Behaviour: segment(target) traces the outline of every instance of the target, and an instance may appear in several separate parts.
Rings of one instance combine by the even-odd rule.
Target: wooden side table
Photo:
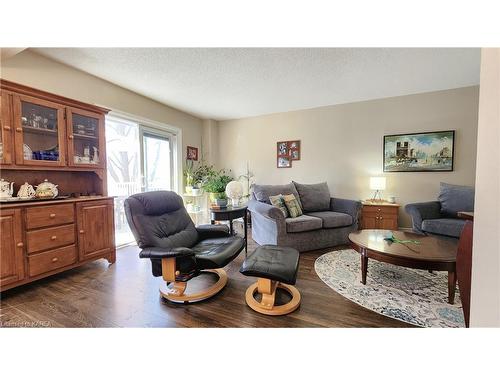
[[[386,202],[387,201],[362,201],[361,225],[361,229],[377,229],[398,230],[399,204]]]
[[[244,224],[244,232],[245,250],[245,254],[247,254],[247,234],[248,230],[247,225],[247,206],[235,207],[228,206],[227,208],[222,208],[218,209],[210,208],[210,212],[211,224],[215,224],[216,221],[229,221],[229,226],[231,235],[235,234],[234,233],[233,228],[233,220],[239,218],[243,218]]]

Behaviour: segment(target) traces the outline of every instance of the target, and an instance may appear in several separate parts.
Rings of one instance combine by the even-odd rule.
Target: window
[[[116,117],[108,116],[106,120],[106,127],[108,194],[115,197],[115,244],[119,246],[134,242],[134,238],[128,226],[124,210],[124,202],[127,197],[133,194],[146,191],[165,190],[175,190],[175,146],[176,136],[167,131],[145,126],[136,121],[130,121]]]

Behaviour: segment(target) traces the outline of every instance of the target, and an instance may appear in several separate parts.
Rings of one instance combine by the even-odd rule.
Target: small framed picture
[[[281,142],[277,142],[277,155],[280,156],[288,156],[289,151],[288,147],[288,143],[287,141],[283,141]]]
[[[292,141],[289,141],[288,143],[289,155],[292,161],[293,160],[300,160],[301,153],[300,148],[300,140],[296,140]]]
[[[198,148],[190,146],[187,146],[187,155],[186,159],[189,160],[198,161]]]
[[[286,156],[278,156],[277,163],[277,167],[280,168],[290,168],[291,166],[291,161],[290,157]]]

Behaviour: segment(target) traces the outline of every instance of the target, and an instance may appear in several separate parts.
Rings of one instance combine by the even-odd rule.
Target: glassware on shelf
[[[58,137],[58,130],[57,117],[58,110],[54,108],[21,100],[21,122],[24,129],[22,134],[23,140],[23,152],[24,160],[30,160],[49,161],[56,162],[60,160]]]

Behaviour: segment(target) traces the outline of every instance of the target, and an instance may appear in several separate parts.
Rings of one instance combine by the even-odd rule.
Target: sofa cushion
[[[292,194],[287,194],[289,195],[284,195],[283,198],[285,205],[290,217],[293,218],[301,216],[303,213],[299,203],[295,196]]]
[[[290,233],[302,232],[320,229],[322,228],[322,221],[320,218],[308,216],[307,215],[303,215],[298,217],[292,218],[285,218],[287,232]]]
[[[317,184],[301,184],[294,181],[293,183],[299,195],[301,204],[304,212],[325,211],[329,210],[330,206],[330,194],[328,186],[326,182],[321,183]]]
[[[264,203],[271,204],[269,198],[270,196],[274,196],[282,194],[283,195],[293,194],[297,199],[300,206],[301,204],[299,195],[293,183],[290,183],[285,185],[259,185],[255,184],[253,187],[253,193],[256,200]]]
[[[433,219],[423,220],[422,225],[422,231],[440,235],[444,235],[459,238],[462,230],[465,224],[465,220],[449,218],[443,218],[439,219]]]
[[[462,211],[474,211],[474,188],[466,186],[455,185],[444,183],[440,183],[440,191],[438,199],[441,204],[441,212],[443,216],[453,217],[457,217],[457,212]]]
[[[284,196],[280,194],[275,196],[270,196],[269,198],[271,205],[272,205],[280,209],[283,214],[285,218],[290,216],[286,206],[285,204],[284,197]]]
[[[323,228],[335,228],[348,226],[352,225],[353,221],[352,216],[344,213],[328,211],[323,211],[319,212],[313,212],[306,214],[309,216],[316,217],[321,219]]]

